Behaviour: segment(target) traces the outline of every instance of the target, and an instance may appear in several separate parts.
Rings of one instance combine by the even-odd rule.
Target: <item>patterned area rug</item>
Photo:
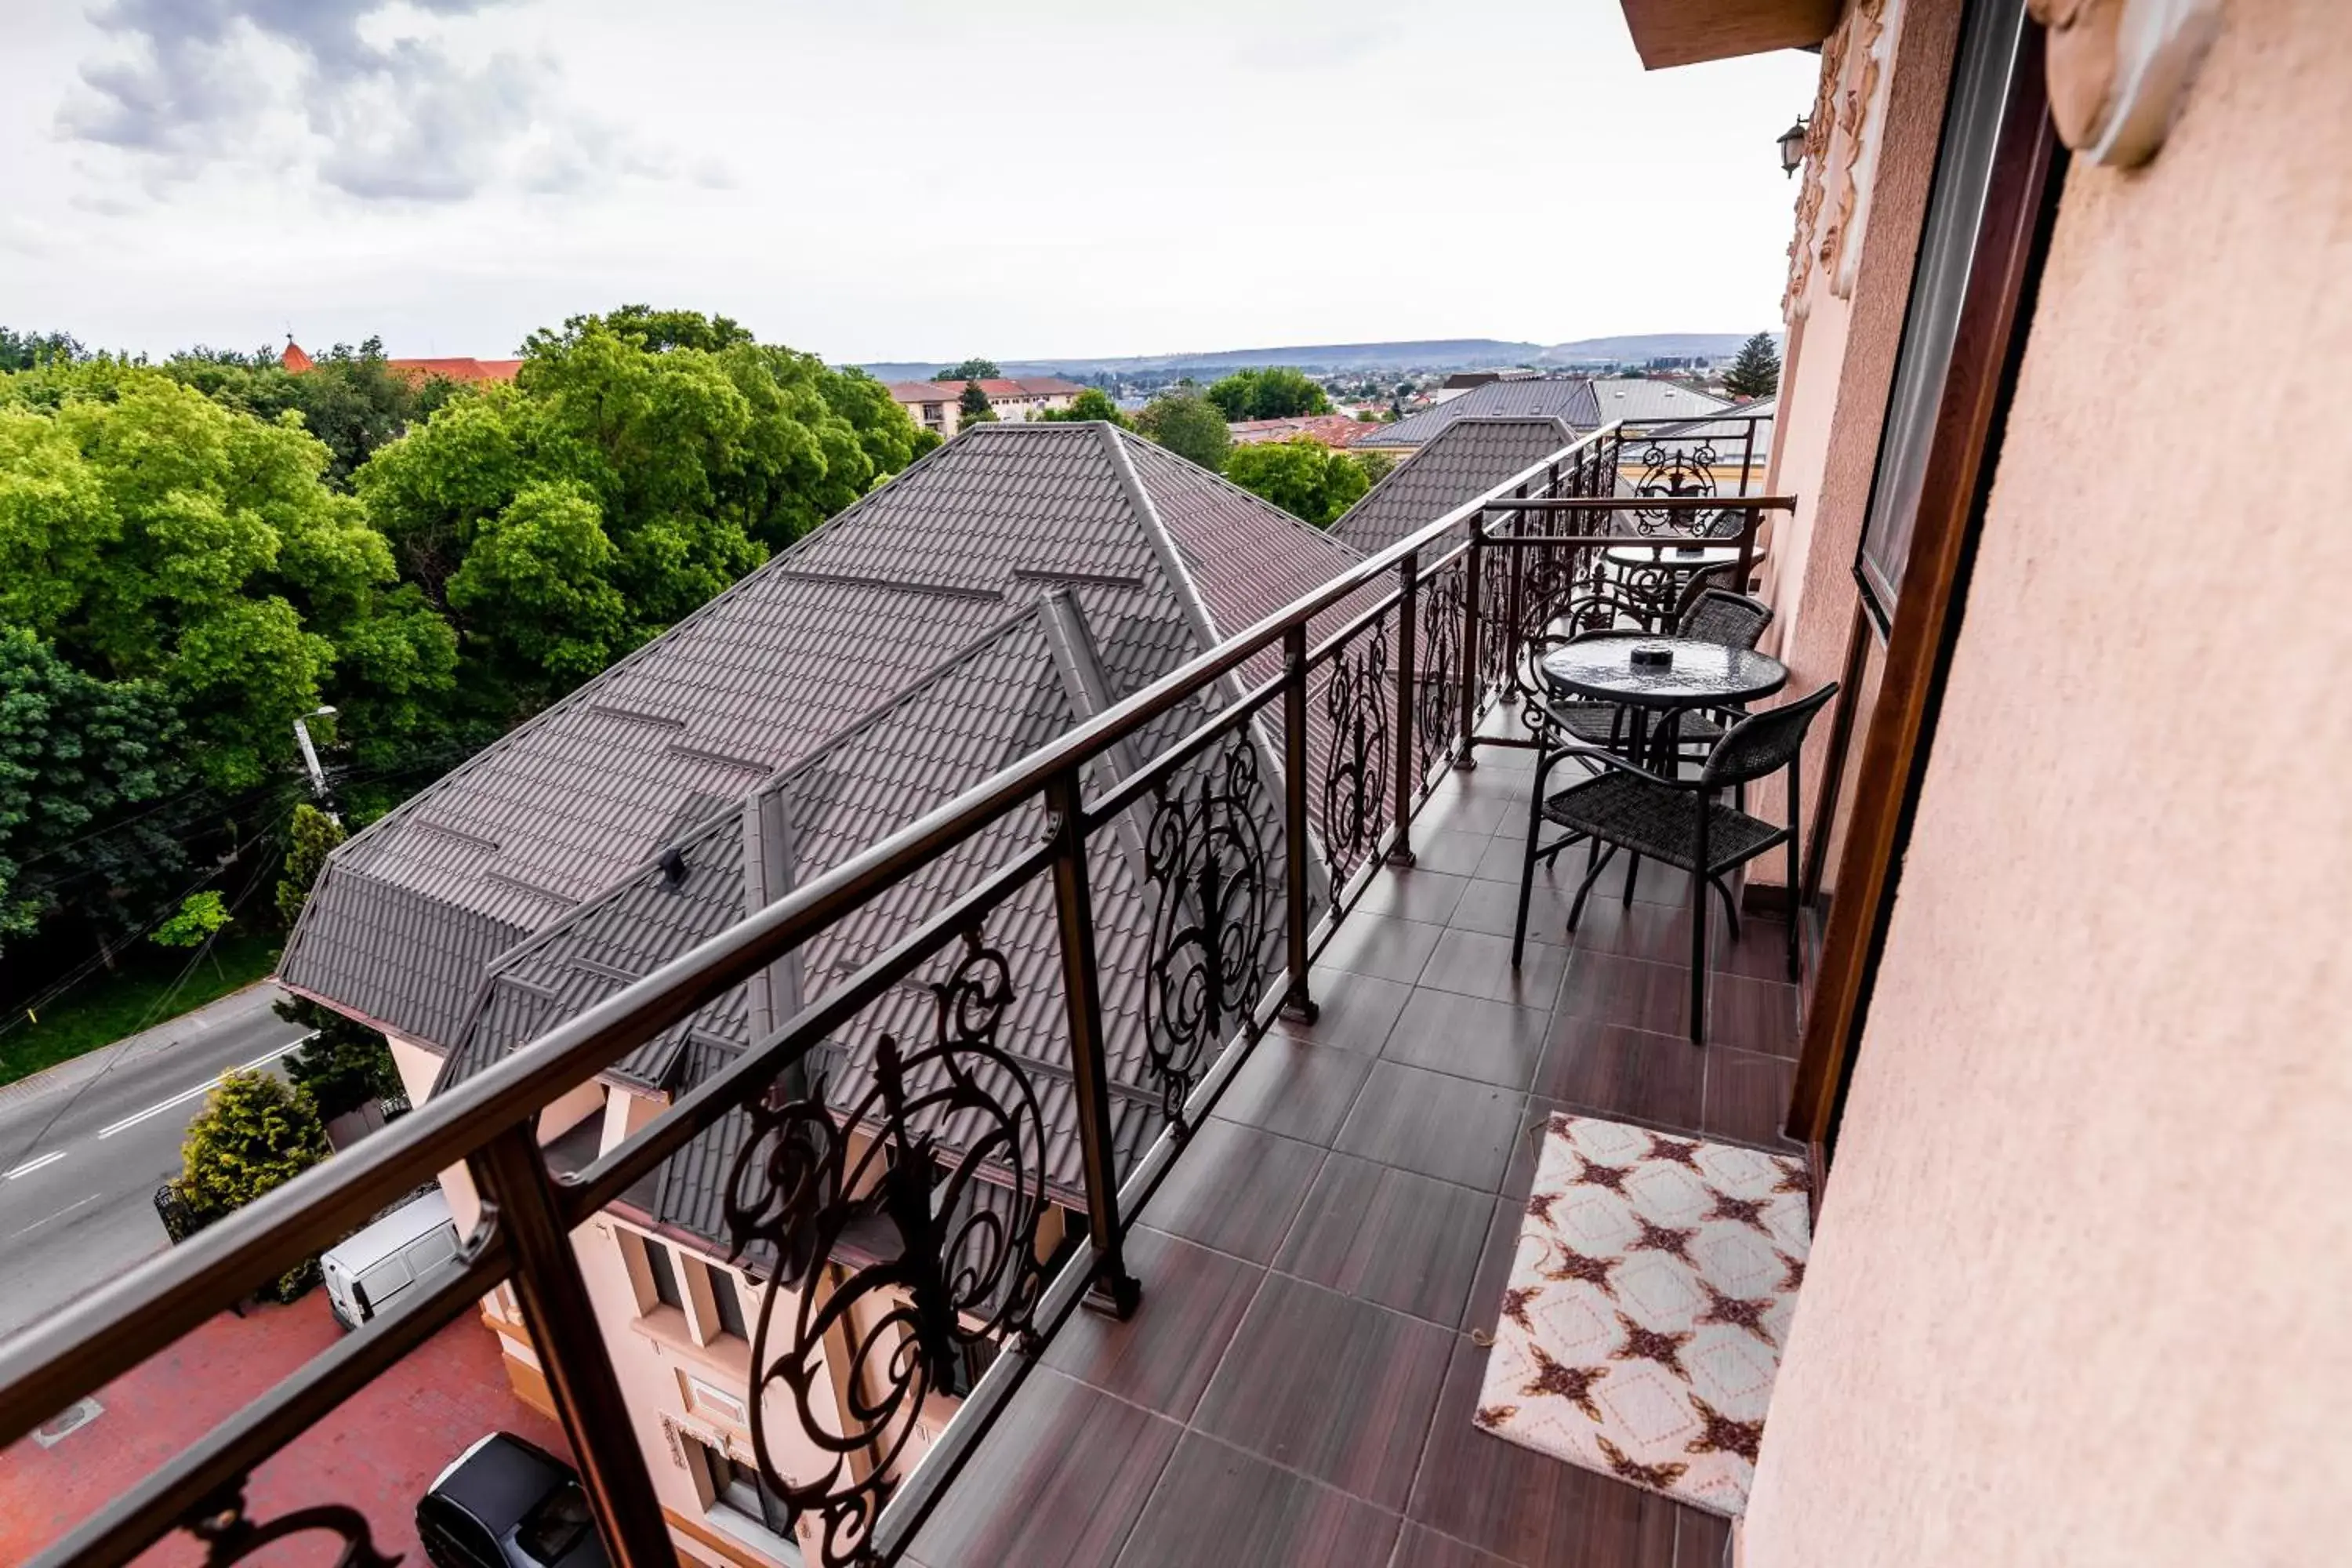
[[[1675,1138],[1614,1122],[1556,1114],[1550,1121],[1475,1418],[1481,1428],[1528,1447],[1730,1518],[1743,1512],[1768,1405],[1811,1242],[1802,1162],[1730,1145]]]

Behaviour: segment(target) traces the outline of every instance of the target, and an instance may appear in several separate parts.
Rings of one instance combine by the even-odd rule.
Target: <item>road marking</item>
[[[31,1225],[11,1234],[7,1239],[13,1240],[27,1234],[79,1208],[100,1200],[102,1195],[93,1194]]]
[[[0,1179],[13,1180],[41,1169],[64,1158],[67,1151],[58,1150],[22,1163],[0,1175]]]
[[[96,1136],[103,1140],[212,1091],[218,1087],[227,1075],[224,1074],[117,1121],[100,1130]],[[249,1071],[266,1065],[289,1053],[315,1036],[314,1031],[230,1070]]]

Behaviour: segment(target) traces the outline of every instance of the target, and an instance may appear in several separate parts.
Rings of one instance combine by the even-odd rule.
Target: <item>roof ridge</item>
[[[1247,500],[1251,505],[1303,534],[1334,545],[1356,560],[1364,559],[1363,554],[1332,535],[1328,529],[1318,527],[1234,483],[1221,473],[1196,464],[1132,432],[1122,431],[1106,422],[1097,422],[1120,436],[1149,444],[1155,453],[1191,467],[1215,484]]]
[[[1198,643],[1197,652],[1208,652],[1222,641],[1189,566],[1183,562],[1181,547],[1168,529],[1121,438],[1125,433],[1108,422],[1088,422],[1099,435],[1098,444],[1105,450],[1147,542],[1159,562],[1181,612]]]

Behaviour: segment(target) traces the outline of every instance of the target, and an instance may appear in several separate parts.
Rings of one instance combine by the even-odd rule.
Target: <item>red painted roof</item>
[[[281,365],[289,373],[299,374],[312,368],[313,363],[311,357],[289,338],[288,344],[281,355]]]
[[[1347,447],[1356,437],[1381,426],[1343,414],[1233,422],[1228,428],[1235,445],[1249,445],[1307,438],[1333,448]]]
[[[441,357],[437,358],[394,358],[385,362],[392,370],[423,378],[436,376],[461,383],[514,380],[522,361],[519,359],[485,360],[470,357]]]

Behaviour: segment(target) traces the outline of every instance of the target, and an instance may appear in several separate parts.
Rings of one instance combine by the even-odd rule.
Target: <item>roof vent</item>
[[[680,849],[674,846],[664,849],[656,860],[662,874],[662,883],[665,889],[675,891],[682,887],[688,872],[688,863]]]

